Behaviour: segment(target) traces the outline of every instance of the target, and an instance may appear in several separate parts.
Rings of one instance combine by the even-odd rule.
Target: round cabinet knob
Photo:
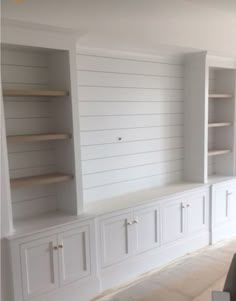
[[[128,227],[130,225],[132,225],[132,222],[127,222]]]
[[[58,250],[58,247],[56,246],[53,247],[54,250]]]
[[[63,248],[63,245],[61,244],[57,247],[62,248]]]
[[[122,137],[118,137],[118,141],[122,141]]]
[[[137,224],[138,222],[138,220],[136,218],[133,222],[133,224]]]
[[[185,209],[185,205],[182,205],[182,209]]]
[[[190,204],[187,204],[187,207],[190,207]]]

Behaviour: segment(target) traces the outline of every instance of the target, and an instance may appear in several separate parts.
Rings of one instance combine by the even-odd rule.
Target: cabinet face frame
[[[59,270],[60,286],[63,286],[70,283],[81,279],[91,274],[91,258],[90,251],[89,232],[89,228],[88,226],[84,226],[77,229],[69,230],[65,232],[58,234],[58,243],[59,247],[58,252],[59,266]],[[77,236],[81,234],[82,241],[82,245],[81,247],[83,255],[78,253],[78,257],[83,256],[83,271],[80,271],[76,274],[72,275],[66,276],[65,256],[65,250],[67,246],[66,247],[65,239],[72,238]]]
[[[119,263],[119,262],[124,260],[131,256],[133,254],[133,250],[132,235],[133,229],[132,225],[128,225],[128,223],[131,223],[133,218],[132,211],[128,210],[125,212],[121,213],[121,212],[109,217],[102,219],[99,224],[100,238],[101,266],[103,267],[107,267],[114,264]],[[108,247],[109,243],[107,240],[105,231],[107,226],[108,227],[111,225],[120,222],[122,227],[124,227],[124,238],[123,236],[125,249],[123,254],[119,255],[118,256],[111,259],[106,258],[108,257],[106,249]],[[115,235],[112,237],[115,238]]]
[[[28,300],[34,297],[42,295],[42,294],[51,292],[59,287],[59,275],[58,256],[57,251],[53,248],[57,246],[57,236],[55,235],[35,240],[21,245],[20,247],[21,269],[21,273],[23,294],[24,300]],[[49,253],[50,261],[50,266],[47,268],[51,269],[51,274],[52,282],[45,286],[40,288],[35,291],[31,291],[30,284],[30,280],[29,269],[30,269],[28,256],[29,250],[39,247],[43,245],[48,245],[49,249],[47,250],[50,254]],[[37,272],[42,274],[42,278],[44,275],[43,270],[41,270],[42,267],[38,261],[38,267]],[[35,258],[36,262],[39,258]]]
[[[134,224],[135,243],[134,241],[135,248],[135,252],[136,254],[140,254],[148,251],[158,247],[160,246],[161,236],[161,224],[160,222],[161,216],[159,204],[155,206],[147,206],[141,209],[134,209],[134,222],[136,221],[138,222]],[[139,228],[141,231],[145,230],[145,226],[146,225],[140,222],[145,222],[145,220],[141,221],[143,216],[145,219],[145,215],[149,215],[150,213],[153,224],[150,225],[154,227],[155,228],[149,229],[152,231],[153,237],[153,241],[145,246],[144,244],[142,247],[142,241],[139,241],[139,235],[140,233]],[[149,234],[150,236],[150,232],[146,232]],[[150,222],[150,219],[147,221]],[[142,226],[144,229],[141,229]]]

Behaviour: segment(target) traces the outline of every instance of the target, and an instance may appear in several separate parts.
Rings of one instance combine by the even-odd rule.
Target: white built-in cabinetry
[[[28,29],[10,25],[3,34],[2,59],[3,112],[2,145],[4,166],[3,173],[5,187],[1,191],[4,204],[4,235],[9,257],[9,268],[5,269],[6,282],[12,295],[7,301],[88,301],[98,293],[155,268],[160,267],[190,252],[236,234],[235,125],[235,114],[236,65],[235,60],[211,56],[207,52],[187,53],[177,57],[143,56],[131,54],[117,54],[95,50],[81,50],[76,57],[74,34],[53,29]]]

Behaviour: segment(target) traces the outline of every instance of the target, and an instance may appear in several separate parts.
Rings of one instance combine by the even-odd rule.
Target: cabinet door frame
[[[186,199],[185,205],[187,214],[187,234],[194,234],[206,230],[209,224],[209,209],[208,211],[209,205],[208,207],[209,201],[208,192],[205,191],[205,192],[194,194],[189,195]],[[200,216],[198,217],[202,219],[202,225],[197,228],[193,230],[191,230],[191,226],[190,211],[192,208],[191,206],[195,198],[199,199],[200,198],[202,202],[202,209],[201,218]]]
[[[214,228],[228,223],[228,221],[229,223],[231,218],[230,214],[230,210],[229,205],[230,205],[229,200],[229,198],[227,198],[227,192],[230,188],[230,183],[223,183],[225,184],[213,185],[212,188],[212,196],[211,200],[212,206],[212,228]],[[223,200],[225,203],[226,210],[224,219],[220,220],[222,221],[217,221],[216,211],[217,209],[217,191],[221,191],[219,190],[223,190],[225,195],[225,199]]]
[[[135,247],[135,254],[137,254],[137,255],[142,253],[147,252],[158,247],[160,247],[161,229],[160,214],[161,216],[160,206],[158,205],[153,205],[149,206],[146,206],[142,208],[138,208],[134,209],[133,216],[134,224],[133,224],[135,232],[135,243],[134,241]],[[155,221],[155,228],[154,230],[155,234],[155,238],[153,243],[148,247],[143,247],[139,246],[138,235],[139,222],[139,216],[146,213],[150,213],[150,212],[154,214]],[[137,223],[134,221],[138,221]]]
[[[123,261],[130,257],[134,253],[133,248],[134,250],[133,241],[133,225],[128,225],[128,223],[133,221],[133,217],[132,210],[128,210],[128,211],[119,212],[115,214],[108,215],[107,217],[103,217],[99,222],[100,241],[99,245],[100,245],[99,251],[100,255],[100,263],[102,268],[108,267],[114,265]],[[106,245],[105,228],[107,224],[118,221],[123,219],[126,235],[125,239],[126,241],[126,254],[115,260],[107,260],[106,257]]]
[[[61,287],[89,276],[90,276],[91,272],[91,254],[90,243],[89,239],[90,235],[89,226],[81,226],[79,227],[74,229],[68,230],[58,234],[58,246],[62,244],[63,248],[58,248],[59,271],[59,275],[60,285]],[[72,236],[77,234],[81,234],[82,232],[83,236],[83,240],[84,246],[83,245],[84,253],[84,265],[85,271],[80,273],[79,273],[73,277],[66,279],[64,271],[64,251],[65,245],[63,240],[65,236],[66,237]]]
[[[169,200],[164,204],[161,207],[161,212],[162,210],[161,217],[161,244],[164,245],[170,244],[182,239],[186,236],[186,232],[187,228],[186,225],[187,221],[186,214],[185,201],[183,196],[178,197],[180,198],[175,198],[171,200]],[[180,209],[181,230],[179,234],[176,238],[171,240],[167,240],[165,236],[165,224],[166,212],[167,211],[165,210],[175,205],[179,205]]]
[[[35,297],[54,291],[54,290],[59,288],[59,273],[58,256],[58,251],[53,248],[58,246],[57,245],[57,235],[51,235],[53,236],[48,236],[43,238],[30,241],[21,245],[20,248],[21,270],[22,283],[22,287],[24,300],[28,300],[34,297]],[[47,243],[52,246],[50,246],[50,250],[52,258],[52,264],[54,284],[50,285],[46,288],[39,290],[35,292],[30,292],[29,289],[29,278],[27,270],[28,270],[28,262],[26,257],[27,255],[27,249],[32,248],[30,247],[34,248],[41,245]],[[39,269],[40,271],[40,266]]]

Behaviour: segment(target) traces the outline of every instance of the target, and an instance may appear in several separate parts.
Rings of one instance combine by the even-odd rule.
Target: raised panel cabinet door
[[[192,195],[186,202],[187,218],[187,227],[188,233],[194,233],[206,229],[208,224],[208,216],[207,218],[208,210],[207,206],[208,204],[208,198],[207,193],[203,193],[205,194]]]
[[[182,238],[185,234],[186,230],[186,208],[183,202],[179,200],[177,201],[175,200],[163,206],[162,227],[162,237],[163,243],[170,243]]]
[[[132,223],[133,217],[131,213],[116,215],[112,217],[102,220],[100,224],[100,233],[101,237],[100,241],[101,251],[101,263],[103,267],[111,265],[119,262],[124,260],[130,256],[132,252],[133,247],[132,236],[132,228],[133,230]]]
[[[58,235],[58,247],[60,279],[60,285],[62,286],[72,282],[76,281],[89,275],[90,273],[90,266],[91,266],[90,262],[91,258],[90,253],[90,245],[89,241],[90,237],[89,232],[89,226],[85,226],[79,228],[68,231]]]
[[[22,276],[23,291],[24,301],[40,295],[44,293],[47,293],[59,287],[58,259],[57,244],[57,236],[52,236],[32,241],[21,245],[20,250],[21,254]]]
[[[159,246],[160,242],[160,214],[159,207],[151,207],[147,208],[134,211],[134,217],[133,222],[135,229],[135,237],[136,253],[138,254],[155,248]]]
[[[228,222],[230,218],[229,198],[227,194],[228,188],[229,187],[224,186],[223,187],[219,187],[215,189],[215,193],[212,195],[214,196],[212,202],[213,202],[212,207],[213,205],[213,221],[214,225],[219,225]]]

